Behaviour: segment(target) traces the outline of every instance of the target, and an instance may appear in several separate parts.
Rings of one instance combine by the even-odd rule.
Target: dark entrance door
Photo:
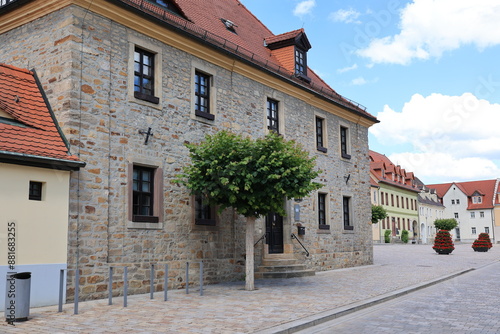
[[[275,213],[270,213],[266,218],[266,242],[269,246],[269,254],[284,253],[283,240],[283,217]]]

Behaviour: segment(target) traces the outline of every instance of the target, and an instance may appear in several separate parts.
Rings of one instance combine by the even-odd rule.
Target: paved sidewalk
[[[108,306],[108,299],[79,303],[79,315],[73,315],[73,304],[66,304],[62,313],[57,313],[57,306],[31,309],[29,321],[11,326],[6,323],[0,324],[0,333],[262,333],[291,332],[338,316],[409,292],[427,285],[500,260],[500,246],[496,245],[487,253],[474,252],[469,244],[457,244],[454,252],[450,255],[437,255],[429,245],[374,245],[375,265],[361,267],[320,272],[314,277],[266,280],[255,280],[258,290],[250,292],[244,290],[244,282],[229,283],[205,286],[204,296],[200,296],[197,290],[191,288],[189,296],[182,290],[169,291],[169,301],[163,302],[163,292],[155,293],[155,300],[149,300],[149,294],[128,296],[128,307],[124,308],[122,296],[113,299],[114,305]]]

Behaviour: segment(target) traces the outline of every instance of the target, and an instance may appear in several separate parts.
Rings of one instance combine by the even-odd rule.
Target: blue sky
[[[370,148],[389,157],[393,162],[414,173],[426,184],[500,178],[500,1],[496,0],[378,0],[353,0],[349,1],[329,0],[239,0],[276,35],[303,27],[312,46],[308,53],[308,65],[340,94],[361,104],[382,122],[370,128]]]

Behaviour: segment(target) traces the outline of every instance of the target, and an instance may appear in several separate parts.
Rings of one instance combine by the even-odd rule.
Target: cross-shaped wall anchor
[[[143,130],[139,130],[139,134],[145,135],[143,134],[147,135],[146,136],[145,140],[144,145],[147,145],[149,138],[149,137],[153,135],[153,132],[151,130],[151,126],[150,128],[149,126],[147,131]]]

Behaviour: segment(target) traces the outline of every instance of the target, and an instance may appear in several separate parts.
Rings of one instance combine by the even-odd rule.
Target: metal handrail
[[[296,239],[298,242],[302,247],[305,250],[306,254],[307,258],[310,254],[309,252],[298,238],[293,232],[291,235],[292,239]]]
[[[266,234],[268,233],[265,233],[255,242],[254,247],[258,244],[261,240],[266,239]]]

